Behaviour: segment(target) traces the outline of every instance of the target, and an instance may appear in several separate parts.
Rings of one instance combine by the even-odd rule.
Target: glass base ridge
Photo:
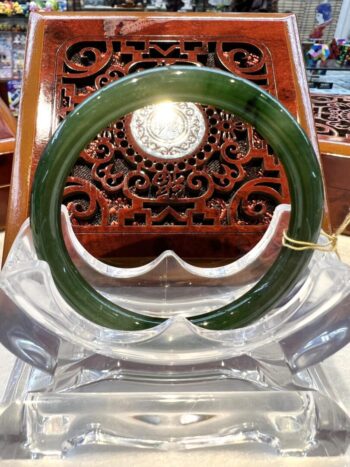
[[[145,449],[169,451],[177,451],[224,446],[228,449],[246,451],[252,448],[268,455],[297,456],[335,456],[344,454],[350,443],[350,419],[331,390],[331,386],[319,365],[295,375],[289,374],[285,367],[278,371],[283,374],[285,389],[273,385],[269,368],[264,375],[263,365],[257,366],[248,357],[229,368],[229,361],[226,370],[221,373],[215,372],[174,379],[169,375],[167,383],[144,373],[139,378],[126,372],[120,374],[119,379],[111,376],[104,379],[102,374],[95,378],[95,382],[84,385],[77,384],[73,390],[64,385],[63,380],[69,381],[73,374],[66,370],[53,378],[62,379],[61,390],[50,390],[53,386],[49,376],[18,361],[11,380],[11,393],[4,402],[0,420],[0,451],[5,459],[24,458],[74,458],[97,452],[102,455],[115,453],[122,449]],[[36,385],[44,385],[46,380],[48,389],[35,391]]]

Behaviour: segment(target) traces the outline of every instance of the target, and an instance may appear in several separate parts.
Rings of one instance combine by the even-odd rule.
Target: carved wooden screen
[[[312,104],[314,113],[316,129],[319,139],[321,143],[327,141],[334,142],[338,141],[344,144],[350,144],[350,95],[314,95],[312,97]]]
[[[350,95],[317,95],[313,94],[312,101],[316,128],[320,146],[322,164],[324,171],[328,202],[330,207],[329,215],[333,231],[339,226],[349,211],[350,201],[350,187],[349,183],[350,163]],[[345,233],[350,234],[350,227]]]
[[[93,255],[105,258],[126,257],[152,257],[169,248],[188,258],[231,258],[240,256],[255,244],[266,230],[276,205],[289,200],[286,179],[282,168],[269,147],[251,126],[220,109],[196,105],[194,110],[183,107],[180,112],[194,111],[204,124],[204,135],[195,147],[189,148],[177,157],[165,160],[144,148],[133,132],[130,115],[115,122],[99,134],[81,154],[67,182],[64,197],[77,236]],[[36,20],[45,25],[41,33],[46,42],[38,73],[45,86],[40,91],[53,111],[49,126],[43,122],[44,130],[36,128],[35,148],[31,161],[31,179],[46,139],[71,110],[97,89],[127,74],[159,66],[178,64],[202,65],[221,69],[250,80],[280,99],[313,135],[308,101],[295,70],[301,66],[301,55],[296,41],[289,42],[288,34],[294,33],[294,19],[289,15],[272,18],[265,16],[243,19],[236,15],[217,16],[212,19],[198,15],[171,16],[167,15],[83,16],[79,20],[67,15],[65,21],[59,21],[52,16],[43,15]],[[295,48],[287,61],[280,51],[283,45]],[[38,41],[39,25],[31,40]],[[268,21],[273,21],[273,33]],[[46,85],[51,76],[51,87]],[[48,115],[48,105],[43,111]]]
[[[285,175],[282,168],[265,143],[253,128],[220,109],[201,106],[205,124],[204,136],[196,149],[175,147],[173,151],[178,155],[183,151],[184,156],[165,161],[141,148],[130,127],[131,115],[113,123],[100,134],[81,155],[68,181],[64,200],[68,207],[76,232],[83,233],[101,228],[114,233],[142,232],[166,234],[186,230],[192,232],[204,230],[208,233],[246,232],[248,228],[256,229],[258,234],[265,231],[276,205],[289,201]],[[206,41],[166,39],[141,40],[138,36],[119,41],[72,41],[59,51],[57,80],[58,114],[62,118],[91,93],[118,78],[140,70],[167,65],[183,64],[202,65],[223,69],[257,83],[275,95],[275,87],[272,64],[267,50],[261,45],[241,41],[223,42],[216,38]],[[194,136],[189,133],[188,144]],[[184,105],[184,112],[192,111]],[[194,124],[193,133],[198,132]]]

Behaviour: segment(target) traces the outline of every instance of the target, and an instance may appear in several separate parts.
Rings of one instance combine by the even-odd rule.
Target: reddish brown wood
[[[316,95],[311,95],[316,127],[320,146],[322,165],[323,165],[331,226],[334,231],[341,224],[347,214],[350,210],[350,186],[349,182],[350,178],[350,96],[346,95]],[[345,233],[350,234],[350,228],[348,228]]]
[[[12,114],[10,110],[3,100],[0,97],[0,141],[5,141],[9,139],[13,139],[16,133],[16,121]],[[1,154],[8,149],[4,146],[1,150]]]
[[[338,142],[344,145],[350,145],[350,95],[338,95],[312,94],[311,97],[317,134],[320,142],[324,143],[328,142],[333,143]]]
[[[14,148],[15,148],[15,142],[16,122],[9,109],[5,103],[0,99],[0,229],[4,229],[6,224],[7,206],[8,205],[9,189],[11,177],[11,171]]]
[[[9,192],[10,186],[8,185],[6,186],[1,186],[0,189],[0,230],[1,230],[5,229],[6,225],[7,208],[8,206]]]
[[[349,182],[350,174],[350,157],[339,156],[328,154],[322,154],[322,161],[327,189],[327,193],[330,210],[330,218],[333,230],[335,230],[342,222],[350,210],[350,186]],[[345,233],[350,234],[350,228],[348,228]]]
[[[259,240],[266,229],[275,206],[289,200],[285,175],[276,158],[254,129],[219,109],[203,108],[207,127],[207,138],[193,154],[166,163],[142,152],[130,135],[127,118],[114,122],[96,137],[81,155],[67,183],[64,201],[68,207],[76,235],[92,254],[106,259],[135,257],[142,261],[170,247],[186,258],[236,258],[248,250]],[[311,111],[304,76],[302,57],[292,15],[213,15],[129,14],[113,14],[57,15],[53,14],[33,15],[31,24],[20,122],[21,128],[19,149],[16,157],[11,200],[11,213],[6,241],[6,251],[28,213],[30,187],[38,160],[49,138],[61,120],[78,104],[98,88],[127,74],[158,66],[177,64],[196,64],[218,68],[253,81],[278,98],[298,119],[316,144]],[[137,178],[142,179],[143,188],[135,182]]]
[[[11,153],[3,153],[0,157],[0,185],[1,187],[10,185],[11,175],[12,160],[13,154]],[[3,142],[0,141],[0,151]],[[12,146],[14,150],[13,142]]]

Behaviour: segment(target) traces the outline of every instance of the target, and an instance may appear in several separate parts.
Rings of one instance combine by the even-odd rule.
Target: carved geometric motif
[[[312,95],[312,102],[317,134],[320,136],[326,136],[343,138],[350,141],[350,96],[346,95]]]
[[[135,139],[131,124],[132,116],[128,115],[110,124],[82,152],[67,182],[64,194],[64,201],[68,208],[73,225],[102,227],[113,230],[124,231],[137,227],[145,231],[174,229],[178,227],[214,229],[229,228],[239,231],[249,226],[258,231],[264,231],[277,204],[289,201],[286,179],[283,169],[269,147],[252,126],[221,109],[198,105],[205,125],[205,135],[191,153],[175,153],[167,160],[146,150]],[[276,95],[273,69],[269,53],[262,45],[236,41],[185,39],[148,40],[136,37],[126,39],[67,43],[59,50],[57,73],[57,112],[61,120],[93,92],[125,75],[150,68],[174,64],[207,66],[221,69],[250,80],[271,93]]]

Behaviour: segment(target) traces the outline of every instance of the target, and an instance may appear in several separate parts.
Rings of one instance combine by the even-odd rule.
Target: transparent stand
[[[125,447],[178,450],[225,445],[255,445],[269,452],[297,455],[339,455],[345,452],[350,442],[350,419],[323,372],[319,362],[349,342],[350,268],[339,261],[334,254],[315,252],[306,275],[278,307],[250,326],[230,331],[210,331],[194,326],[187,318],[230,302],[250,288],[270,266],[279,252],[282,233],[288,224],[289,206],[280,206],[276,210],[270,227],[260,243],[240,260],[219,268],[200,268],[187,264],[172,252],[165,252],[153,262],[140,268],[122,269],[105,265],[89,255],[74,238],[66,211],[61,214],[66,243],[72,257],[85,277],[111,300],[133,310],[166,318],[164,323],[150,330],[134,332],[120,332],[98,326],[81,317],[65,303],[55,287],[47,264],[37,259],[32,242],[29,222],[25,223],[11,251],[0,277],[1,342],[18,357],[7,388],[0,418],[0,450],[4,458],[23,458],[53,456],[75,456],[85,449],[99,449],[108,452]]]

